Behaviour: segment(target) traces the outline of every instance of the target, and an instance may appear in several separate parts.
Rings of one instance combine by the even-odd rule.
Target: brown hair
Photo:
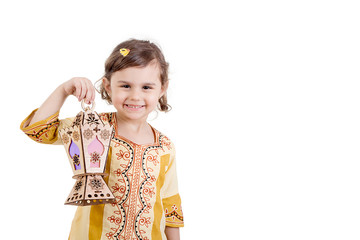
[[[161,85],[164,86],[168,81],[168,68],[169,64],[166,62],[164,57],[159,47],[150,41],[144,40],[131,39],[117,45],[107,59],[105,63],[105,73],[103,77],[107,78],[110,81],[112,74],[117,71],[122,70],[129,67],[145,67],[151,62],[155,60],[159,66],[160,70],[160,77]],[[159,110],[166,112],[171,110],[171,106],[167,102],[166,91],[163,96],[159,100]],[[110,104],[112,104],[111,99],[104,87],[102,81],[99,89],[102,99],[106,100]],[[121,55],[119,50],[122,48],[125,48],[130,50],[129,54],[125,56]]]

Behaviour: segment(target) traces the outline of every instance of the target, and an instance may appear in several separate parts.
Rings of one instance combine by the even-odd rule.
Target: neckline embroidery
[[[160,141],[159,143],[160,136],[160,132],[153,127],[148,123],[152,130],[154,135],[154,141],[153,143],[143,144],[139,144],[128,139],[118,134],[117,127],[116,116],[114,112],[110,112],[112,113],[109,113],[109,123],[113,125],[114,127],[115,133],[114,138],[125,141],[126,142],[134,146],[145,147],[156,146],[160,146]]]

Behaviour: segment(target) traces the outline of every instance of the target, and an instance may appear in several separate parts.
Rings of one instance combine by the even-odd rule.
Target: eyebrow
[[[119,83],[129,83],[129,82],[122,80],[119,80],[115,82]]]
[[[121,83],[125,84],[129,84],[133,83],[128,81],[122,80],[118,80],[117,83],[120,84],[118,83],[122,84]],[[157,85],[154,83],[150,82],[146,82],[142,85]]]

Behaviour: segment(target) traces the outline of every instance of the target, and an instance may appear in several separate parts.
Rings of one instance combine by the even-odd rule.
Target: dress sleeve
[[[166,222],[166,226],[173,227],[183,227],[184,225],[183,214],[181,204],[181,199],[178,190],[178,185],[176,168],[175,153],[175,149],[173,144],[171,144],[171,152],[169,164],[165,172],[165,179],[163,187],[163,198],[162,200],[165,214]]]
[[[36,108],[32,113],[23,120],[20,126],[20,128],[28,137],[37,142],[47,144],[62,144],[62,142],[58,135],[58,129],[69,126],[71,125],[72,121],[70,118],[62,120],[59,120],[59,111],[43,120],[34,123],[30,125],[28,125],[33,117],[37,110]]]

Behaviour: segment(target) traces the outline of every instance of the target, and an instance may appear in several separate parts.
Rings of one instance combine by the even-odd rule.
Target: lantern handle
[[[91,107],[89,107],[90,105],[85,107],[85,102],[83,99],[81,102],[82,109],[85,111],[86,111],[90,110],[93,111],[95,107],[95,102],[93,101],[91,105]]]

